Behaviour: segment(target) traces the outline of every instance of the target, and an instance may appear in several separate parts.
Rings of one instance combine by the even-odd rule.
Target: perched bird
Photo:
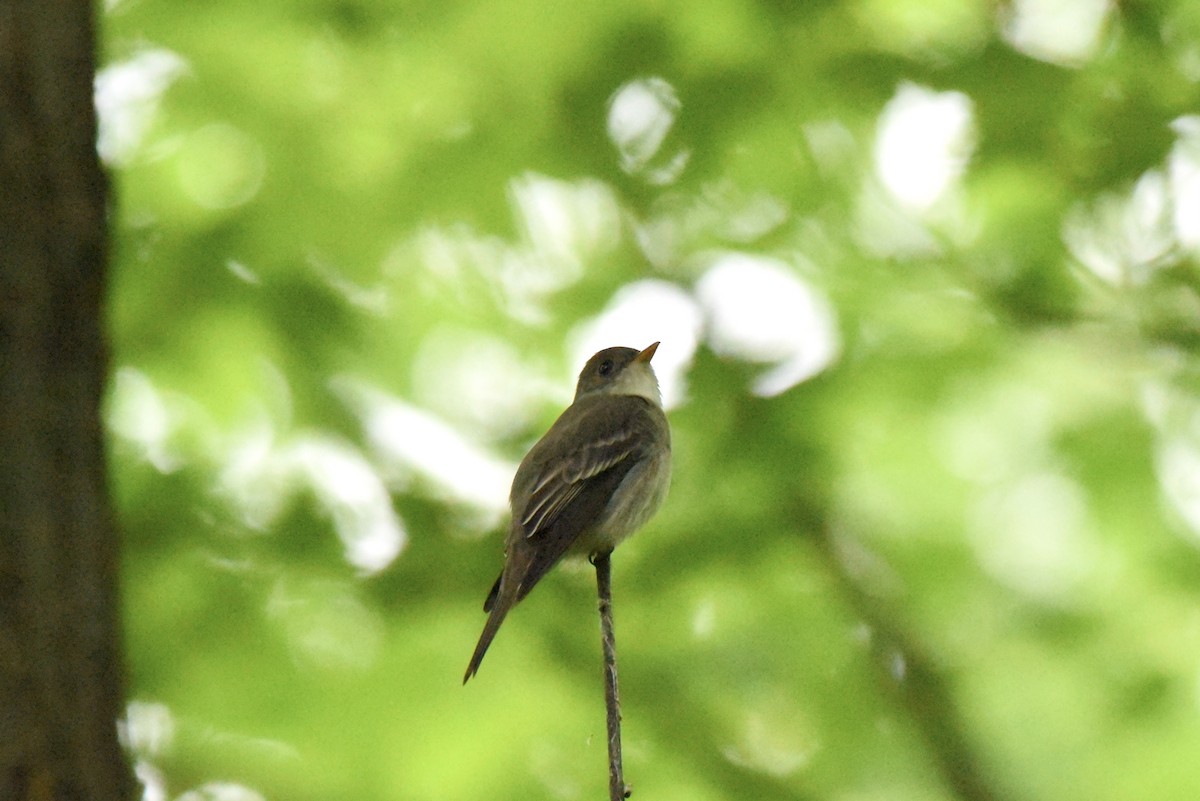
[[[670,478],[670,434],[657,380],[650,364],[659,342],[640,351],[625,347],[611,347],[592,355],[579,375],[574,400],[524,458],[517,471],[509,494],[512,520],[506,542],[505,563],[483,606],[490,613],[464,676],[464,685],[476,672],[504,617],[566,553],[591,557],[609,551],[644,524],[656,512],[666,495]]]

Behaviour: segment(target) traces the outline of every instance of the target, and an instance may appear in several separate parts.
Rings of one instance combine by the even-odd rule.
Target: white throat
[[[606,390],[611,394],[639,396],[644,398],[661,409],[662,403],[660,390],[655,374],[648,364],[635,362],[628,365]]]

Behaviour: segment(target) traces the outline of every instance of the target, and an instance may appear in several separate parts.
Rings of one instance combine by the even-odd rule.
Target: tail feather
[[[538,582],[562,557],[575,539],[571,537],[542,536],[537,542],[530,542],[518,528],[515,535],[510,535],[510,541],[504,569],[489,593],[483,608],[489,615],[465,674],[463,684],[477,673],[480,663],[508,612],[529,593]]]
[[[492,609],[498,596],[503,574],[497,577],[497,578],[484,602],[483,609],[484,612],[490,612]]]
[[[523,582],[522,576],[526,573],[531,555],[525,548],[514,548],[510,552],[503,571],[486,600],[484,608],[489,614],[463,679],[464,685],[476,674],[485,654],[507,614],[518,602]]]
[[[463,678],[463,683],[466,684],[477,672],[486,652],[495,636],[500,626],[512,605],[511,603],[500,602],[493,605],[480,637]]]

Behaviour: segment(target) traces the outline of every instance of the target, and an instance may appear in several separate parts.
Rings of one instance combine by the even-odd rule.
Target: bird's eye
[[[612,360],[605,360],[599,365],[598,370],[599,375],[605,376],[611,373],[614,366]]]

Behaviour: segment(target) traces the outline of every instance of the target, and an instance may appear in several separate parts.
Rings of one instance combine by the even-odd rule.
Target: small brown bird
[[[574,400],[524,458],[515,475],[510,494],[512,520],[506,542],[505,564],[482,607],[490,613],[464,676],[464,685],[476,672],[504,617],[565,554],[591,556],[609,551],[644,524],[658,510],[668,490],[671,466],[670,434],[657,381],[650,364],[659,342],[640,351],[624,347],[610,347],[591,356],[579,376]]]

